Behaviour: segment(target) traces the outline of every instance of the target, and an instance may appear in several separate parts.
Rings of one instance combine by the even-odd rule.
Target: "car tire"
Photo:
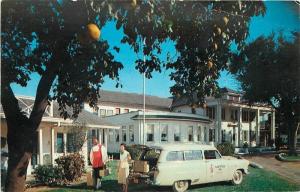
[[[174,182],[173,187],[173,191],[176,192],[183,192],[187,191],[187,190],[189,186],[189,181],[181,180],[182,181],[178,181]]]
[[[233,173],[233,177],[231,181],[233,183],[231,184],[237,185],[241,184],[243,179],[243,174],[241,170],[237,170]]]

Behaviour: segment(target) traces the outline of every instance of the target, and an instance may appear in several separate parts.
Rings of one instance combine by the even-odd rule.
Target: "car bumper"
[[[245,169],[245,174],[249,174],[249,172],[250,174],[249,169]]]

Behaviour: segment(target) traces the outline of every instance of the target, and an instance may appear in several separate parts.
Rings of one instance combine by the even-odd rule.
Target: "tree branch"
[[[15,96],[11,88],[9,83],[7,82],[2,81],[1,90],[1,102],[4,113],[7,120],[7,121],[11,120],[15,120],[22,115],[18,103],[18,101]]]
[[[37,128],[41,120],[46,108],[48,105],[48,98],[51,87],[56,75],[56,73],[54,69],[52,69],[56,67],[51,67],[53,68],[49,68],[42,76],[39,82],[36,93],[36,96],[32,112],[31,112],[29,120],[33,123],[33,128]]]

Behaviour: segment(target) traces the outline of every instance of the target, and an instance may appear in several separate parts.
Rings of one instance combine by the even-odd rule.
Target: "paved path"
[[[300,184],[300,162],[285,162],[279,161],[276,159],[274,154],[267,154],[269,155],[250,156],[246,156],[245,159],[247,159],[250,161],[257,163],[261,165],[267,170],[269,170],[275,172],[283,177],[284,177],[290,181],[296,183],[296,184]]]

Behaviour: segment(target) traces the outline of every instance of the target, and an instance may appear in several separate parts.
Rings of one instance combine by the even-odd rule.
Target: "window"
[[[116,142],[119,142],[120,141],[119,134],[119,130],[115,130],[115,138]]]
[[[168,141],[168,125],[162,125],[161,128],[161,140],[162,142],[167,141]]]
[[[201,133],[202,135],[201,130],[201,126],[198,126],[197,133],[197,141],[201,141],[201,135],[202,137]]]
[[[64,151],[63,135],[63,133],[57,133],[57,137],[56,142],[57,148],[56,152],[59,153],[63,153]]]
[[[129,113],[129,109],[124,109],[124,113]]]
[[[166,158],[167,161],[183,161],[184,158],[183,153],[182,151],[173,151],[169,152]]]
[[[177,125],[174,129],[174,141],[180,141],[180,129]]]
[[[127,139],[126,136],[127,138],[126,133],[126,126],[122,126],[122,141],[125,142],[126,142]]]
[[[209,129],[209,142],[213,142],[215,137],[215,130],[213,129]]]
[[[222,108],[221,111],[221,116],[222,120],[225,120],[226,116],[225,112],[225,108]]]
[[[193,126],[189,126],[188,129],[188,141],[193,141]]]
[[[221,141],[224,142],[225,142],[225,130],[221,130]]]
[[[108,116],[112,116],[113,114],[113,110],[107,110],[106,116],[107,115]]]
[[[200,150],[193,150],[189,151],[185,151],[184,153],[184,156],[185,160],[202,160],[202,151]]]
[[[120,108],[116,108],[115,110],[116,112],[115,113],[116,115],[120,114]]]
[[[206,110],[206,115],[211,119],[215,119],[215,107],[207,107]]]
[[[135,126],[131,125],[129,127],[129,140],[130,142],[134,142],[134,127]]]
[[[242,121],[245,122],[249,122],[249,111],[242,111]]]
[[[70,153],[75,152],[75,146],[73,145],[75,145],[74,141],[75,137],[74,134],[70,133],[67,133],[67,152]]]
[[[147,142],[153,142],[154,140],[154,125],[152,124],[149,125],[148,123],[147,128]]]
[[[238,119],[238,112],[235,108],[234,110],[231,110],[231,120],[233,121],[237,121]]]
[[[204,141],[207,142],[207,129],[208,128],[204,127]]]
[[[204,153],[205,159],[220,159],[221,157],[219,153],[215,150],[205,150]]]
[[[242,132],[243,136],[243,141],[247,141],[248,135],[248,131],[244,131]]]
[[[109,142],[113,142],[114,140],[114,139],[113,135],[114,137],[113,130],[109,129],[109,134],[108,132],[109,136],[108,135],[109,139]]]
[[[100,117],[105,117],[106,115],[106,110],[104,109],[100,109]]]

